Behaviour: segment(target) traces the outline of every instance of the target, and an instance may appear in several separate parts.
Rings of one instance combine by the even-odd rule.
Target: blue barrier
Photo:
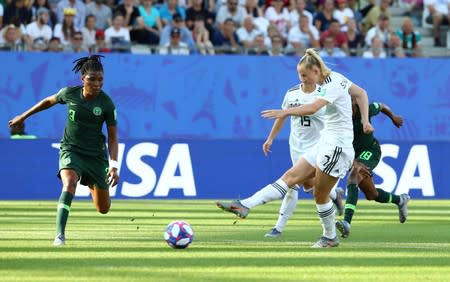
[[[177,138],[200,139],[264,139],[272,124],[260,118],[260,110],[280,107],[285,91],[291,86],[298,83],[296,71],[297,57],[220,56],[147,56],[120,54],[112,54],[105,57],[105,90],[115,101],[118,109],[120,138],[169,139]],[[450,59],[396,59],[374,60],[348,58],[344,59],[327,59],[330,67],[345,74],[353,81],[367,90],[372,101],[385,102],[405,118],[405,126],[399,130],[395,129],[387,118],[381,117],[374,121],[379,139],[399,141],[450,141],[450,94]],[[43,98],[57,92],[61,87],[80,84],[80,78],[72,72],[72,61],[82,55],[77,54],[19,53],[1,52],[2,72],[0,80],[0,124],[6,125],[7,121]],[[27,123],[27,131],[42,138],[61,138],[65,119],[65,106],[55,107],[30,118]],[[9,134],[6,126],[0,126],[0,138]],[[288,130],[284,130],[279,137],[287,138]]]
[[[261,151],[263,140],[173,140],[128,140],[119,145],[119,158],[120,184],[109,191],[114,198],[204,199],[243,198],[249,196],[265,185],[274,181],[291,165],[289,155],[287,141],[276,141],[272,148],[273,153],[266,158]],[[397,193],[409,193],[413,199],[450,199],[450,191],[447,187],[450,179],[448,162],[444,162],[443,158],[450,155],[450,142],[427,142],[423,143],[405,142],[382,142],[383,157],[375,172],[375,182],[378,187]],[[37,140],[16,140],[0,139],[0,151],[2,166],[0,173],[2,184],[0,199],[57,199],[62,185],[56,175],[58,167],[58,140],[45,139]],[[79,186],[77,190],[77,197],[85,197],[89,195],[88,188]],[[345,179],[342,179],[339,186],[345,186]],[[300,197],[311,197],[302,193]]]

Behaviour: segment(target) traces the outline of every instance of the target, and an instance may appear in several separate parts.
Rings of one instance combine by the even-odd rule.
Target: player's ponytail
[[[304,65],[308,68],[311,68],[312,66],[316,66],[320,69],[321,75],[325,78],[329,76],[331,72],[331,70],[327,67],[322,59],[318,54],[313,48],[310,48],[305,51],[305,55],[301,58],[298,64],[300,65]]]
[[[92,71],[96,72],[99,71],[103,72],[103,66],[101,62],[101,58],[105,57],[101,55],[92,55],[88,57],[83,57],[78,59],[74,61],[75,65],[72,70],[76,73],[80,72],[83,77],[88,71]]]

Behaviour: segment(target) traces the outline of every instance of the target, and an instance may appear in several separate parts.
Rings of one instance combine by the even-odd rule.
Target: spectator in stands
[[[49,12],[49,17],[48,24],[52,30],[54,30],[53,29],[57,22],[57,17],[55,12],[51,10],[48,0],[38,0],[34,1],[32,6],[31,8],[32,12],[32,16],[33,20],[36,20],[38,16],[38,14],[37,12],[39,8],[46,8]],[[1,27],[1,22],[0,25]]]
[[[363,58],[386,58],[386,53],[384,49],[384,44],[383,40],[380,37],[376,36],[372,38],[372,41],[369,49],[363,52],[362,57]]]
[[[353,19],[354,15],[353,10],[349,8],[347,4],[347,0],[336,0],[337,6],[337,7],[333,12],[333,18],[337,20],[340,24],[341,31],[346,32],[347,30],[347,26],[346,24],[349,19]]]
[[[389,40],[389,45],[388,50],[390,58],[391,57],[398,58],[402,58],[406,57],[405,51],[404,50],[402,46],[402,42],[400,38],[396,33],[392,33]]]
[[[217,14],[221,7],[226,6],[228,1],[229,0],[205,0],[208,2],[208,6],[210,6],[210,4],[213,4],[213,8],[209,7],[208,8],[212,13]],[[245,5],[246,0],[237,0],[238,4],[238,6],[244,7]]]
[[[313,25],[313,17],[312,13],[306,10],[306,4],[305,0],[296,0],[295,3],[295,9],[293,9],[290,13],[290,22],[292,27],[298,25],[300,16],[303,15],[307,17],[310,25]]]
[[[335,7],[334,4],[334,0],[325,0],[322,11],[318,12],[314,18],[314,24],[317,29],[321,33],[328,29],[333,19],[333,12]]]
[[[389,19],[390,18],[383,14],[382,13],[379,17],[377,25],[368,30],[366,35],[365,38],[365,43],[367,47],[371,46],[372,39],[376,36],[379,37],[382,41],[386,48],[388,44],[391,31]]]
[[[200,16],[198,16],[194,22],[194,26],[192,34],[197,49],[200,53],[204,55],[207,54],[214,55],[215,53],[214,47],[211,41],[210,40],[209,32],[206,28],[204,19]]]
[[[269,55],[269,53],[265,44],[265,38],[264,34],[260,33],[255,37],[253,43],[250,45],[253,46],[249,49],[248,54],[249,55]]]
[[[139,9],[134,5],[135,1],[133,0],[124,0],[122,4],[118,5],[116,9],[114,10],[114,14],[121,13],[124,17],[124,24],[130,31],[136,24],[136,18],[140,16]]]
[[[57,37],[52,37],[49,42],[48,45],[47,52],[62,52],[63,50],[63,45],[61,43],[60,39]]]
[[[42,52],[47,50],[48,46],[47,42],[42,38],[41,37],[34,39],[31,43],[31,47],[30,45],[28,49],[29,51],[38,52]]]
[[[65,45],[70,44],[70,39],[72,35],[74,32],[80,30],[75,26],[74,19],[76,15],[76,10],[72,8],[66,8],[64,11],[64,18],[62,23],[59,23],[55,25],[53,32],[53,36],[56,37],[60,38],[62,44]]]
[[[3,22],[4,8],[2,3],[0,1],[0,29],[3,25]]]
[[[244,20],[242,26],[238,28],[236,32],[238,37],[239,43],[242,47],[248,48],[252,47],[254,41],[256,36],[262,33],[263,32],[256,27],[253,22],[253,18],[251,15],[247,15]]]
[[[158,37],[158,42],[162,28],[162,24],[160,18],[159,10],[155,7],[153,5],[153,0],[142,0],[142,4],[138,7],[140,15],[144,20],[147,29],[151,32],[156,36]]]
[[[7,26],[5,25],[13,24],[17,25],[16,19],[20,24],[21,24],[25,26],[31,22],[32,18],[32,10],[25,5],[25,0],[13,0],[5,7],[3,17],[3,25]]]
[[[300,15],[300,20],[297,24],[290,29],[288,37],[288,44],[287,49],[294,48],[297,55],[299,55],[304,52],[307,48],[319,48],[320,46],[319,42],[320,36],[318,31],[315,26],[311,25],[308,17],[304,15]]]
[[[210,35],[210,39],[211,41],[211,37],[214,33],[214,27],[213,29],[214,21],[214,14],[213,14],[207,9],[203,6],[203,0],[192,0],[192,6],[187,9],[186,14],[186,25],[189,30],[193,31],[194,27],[194,23],[196,19],[203,19],[205,27],[208,31]]]
[[[441,25],[447,25],[447,30],[450,22],[450,16],[449,12],[450,4],[450,0],[425,0],[424,4],[426,9],[428,9],[430,15],[426,18],[426,22],[433,25],[433,29],[434,45],[436,47],[445,47],[446,44],[443,44],[440,39],[440,29]]]
[[[88,15],[85,20],[85,25],[82,29],[81,31],[83,35],[83,40],[85,45],[89,50],[93,50],[95,43],[96,27],[95,29],[96,23],[96,17],[93,15]]]
[[[360,50],[364,45],[364,38],[361,34],[360,31],[357,26],[356,21],[356,20],[352,18],[347,21],[347,29],[346,34],[349,51],[349,56],[355,57],[358,56]]]
[[[224,5],[221,7],[219,9],[216,16],[216,28],[223,28],[223,25],[226,19],[232,19],[234,22],[236,27],[240,27],[241,23],[243,22],[245,17],[247,14],[244,7],[239,5],[238,4],[238,0],[227,0],[227,5]]]
[[[178,0],[165,0],[165,2],[159,9],[160,13],[160,17],[163,27],[172,23],[173,18],[172,18],[174,14],[180,15],[183,20],[187,19],[186,18],[186,12],[185,8],[179,5],[178,4]]]
[[[218,53],[233,54],[239,52],[239,45],[238,43],[239,39],[236,32],[236,28],[233,19],[229,18],[224,21],[223,25],[219,29],[215,31],[212,42],[215,47],[221,49],[216,51]]]
[[[180,41],[184,43],[188,46],[189,50],[194,51],[195,49],[195,44],[193,39],[192,32],[186,27],[185,22],[181,15],[179,14],[174,14],[173,17],[173,21],[168,25],[164,27],[161,33],[161,36],[159,44],[160,46],[164,46],[168,44],[171,39],[171,32],[173,28],[177,28],[180,32]]]
[[[413,22],[412,22],[411,18],[407,17],[408,18],[404,18],[401,28],[399,28],[396,32],[402,42],[402,47],[404,50],[407,56],[411,57],[421,53],[419,49],[420,49],[420,45],[419,43],[421,40],[421,35],[419,31],[414,30]]]
[[[244,7],[247,14],[248,15],[249,15],[256,19],[256,18],[260,18],[264,16],[263,11],[258,5],[258,0],[246,0],[245,3]]]
[[[44,7],[40,7],[37,11],[36,13],[37,17],[35,21],[32,22],[26,26],[26,37],[27,35],[29,41],[33,41],[38,38],[43,38],[46,44],[48,43],[52,36],[52,30],[48,24],[49,16],[49,11],[48,9]]]
[[[63,23],[65,16],[67,10],[71,10],[74,11],[73,16],[74,14],[74,18],[73,20],[75,29],[77,30],[81,30],[84,25],[86,14],[86,8],[84,3],[80,0],[59,0],[61,1],[57,4],[56,11],[58,19],[58,23]],[[63,45],[64,43],[62,39]]]
[[[130,37],[130,31],[124,27],[124,18],[122,14],[114,15],[113,21],[111,26],[105,30],[105,40],[107,45],[111,47],[111,51],[118,52],[128,52],[131,44]]]
[[[77,53],[82,52],[88,52],[88,50],[84,43],[83,39],[83,35],[82,32],[78,31],[77,31],[73,33],[71,37],[71,43],[70,45],[66,45],[64,51],[69,52]]]
[[[337,20],[333,19],[330,24],[328,29],[323,32],[322,33],[320,38],[321,44],[323,47],[325,46],[324,41],[325,38],[329,38],[329,37],[333,38],[334,46],[341,49],[346,52],[347,52],[348,48],[347,38],[345,33],[340,30],[340,24]]]
[[[86,5],[86,15],[94,15],[96,19],[96,24],[95,28],[98,29],[106,30],[110,25],[111,27],[112,19],[112,11],[110,7],[104,4],[104,0],[96,0],[91,2]]]
[[[365,34],[368,30],[377,25],[378,22],[381,15],[387,16],[388,20],[392,17],[391,16],[390,9],[389,8],[392,0],[380,0],[380,4],[373,7],[369,12],[365,18],[363,24],[363,34]]]
[[[159,53],[165,55],[169,54],[174,55],[189,55],[190,53],[189,48],[187,44],[181,41],[181,30],[177,27],[173,27],[170,32],[170,41],[166,43],[163,47],[160,48]]]
[[[246,0],[244,7],[246,12],[248,16],[252,16],[253,18],[253,23],[259,30],[264,32],[266,40],[266,45],[269,40],[267,37],[267,29],[270,23],[269,20],[264,17],[264,13],[261,7],[258,6],[258,0]]]
[[[291,28],[290,15],[288,10],[283,4],[283,0],[273,0],[270,7],[267,8],[265,12],[264,16],[270,23],[275,25],[283,38],[286,40],[288,36],[289,29]]]
[[[359,1],[357,0],[347,0],[347,7],[351,9],[353,12],[354,18],[357,24],[358,29],[361,31],[362,31],[362,25],[363,17],[361,13],[358,9],[359,5]]]
[[[294,7],[295,3],[294,3],[290,0],[282,0],[283,4],[283,7],[285,7],[289,10],[294,9]],[[260,4],[261,2],[262,1],[264,2],[263,8],[267,10],[267,8],[272,6],[272,5],[275,0],[264,0],[260,0]]]
[[[135,44],[154,45],[158,45],[159,43],[159,37],[157,36],[146,28],[145,23],[143,18],[139,16],[135,19],[135,23],[133,27],[130,31],[130,38],[131,42]]]
[[[268,52],[270,56],[284,56],[283,50],[284,51],[283,45],[283,41],[282,37],[278,35],[275,35],[270,38],[271,42],[271,47]]]
[[[332,36],[328,36],[324,38],[323,39],[323,48],[317,53],[322,57],[346,57],[346,54],[342,49],[335,46],[335,41],[333,37]]]
[[[7,51],[16,51],[22,49],[22,45],[21,32],[20,28],[12,24],[8,24],[10,25],[7,25],[1,30],[0,35],[1,33],[0,40],[0,50]]]
[[[102,30],[97,30],[96,33],[96,41],[95,48],[94,52],[98,53],[107,53],[111,52],[111,50],[107,44],[105,40],[105,32]]]

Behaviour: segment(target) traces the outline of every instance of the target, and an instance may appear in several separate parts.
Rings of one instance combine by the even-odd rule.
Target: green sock
[[[375,189],[378,191],[378,196],[375,200],[376,202],[383,203],[393,203],[398,205],[400,201],[400,197],[391,193],[390,193],[378,188]]]
[[[60,196],[57,208],[56,225],[56,234],[64,234],[66,225],[70,210],[71,203],[73,198],[73,194],[63,191]]]
[[[349,223],[351,223],[354,212],[355,212],[359,194],[359,190],[356,184],[350,184],[348,185],[347,186],[347,192],[345,208],[344,213],[344,220]]]

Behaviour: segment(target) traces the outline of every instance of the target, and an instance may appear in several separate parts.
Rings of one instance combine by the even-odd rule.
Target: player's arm
[[[274,140],[280,131],[283,127],[286,120],[286,117],[282,118],[278,118],[275,120],[271,130],[266,140],[263,145],[263,151],[266,156],[271,152],[270,148]]]
[[[349,89],[349,93],[353,99],[355,99],[358,106],[360,110],[361,116],[361,121],[363,125],[364,133],[370,133],[374,131],[374,129],[371,124],[369,120],[369,114],[368,110],[369,108],[368,97],[366,91],[357,85],[353,83],[350,87]]]
[[[292,107],[288,109],[282,110],[277,110],[273,109],[269,110],[265,110],[261,112],[262,117],[266,118],[267,119],[284,118],[291,115],[302,116],[312,115],[313,114],[320,110],[323,106],[327,105],[328,102],[324,99],[319,98],[314,101],[314,102],[295,107]]]
[[[118,147],[117,126],[115,125],[109,125],[108,127],[107,125],[108,142],[108,146],[110,161],[108,176],[109,181],[112,185],[113,186],[117,185],[118,181],[119,181],[118,168]]]
[[[388,105],[382,103],[378,103],[380,107],[380,111],[391,119],[391,120],[396,127],[399,128],[401,127],[403,123],[403,119],[402,116],[395,115],[394,113]]]
[[[52,95],[45,98],[36,104],[20,115],[17,116],[8,122],[9,127],[10,126],[23,124],[24,121],[29,117],[39,112],[47,109],[57,104],[57,100],[56,95]]]

